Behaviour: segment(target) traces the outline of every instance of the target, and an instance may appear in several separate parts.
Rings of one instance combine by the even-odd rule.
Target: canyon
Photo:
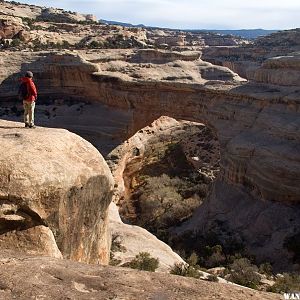
[[[20,270],[30,263],[37,264],[36,276],[41,277],[45,273],[40,266],[45,264],[54,285],[58,276],[70,289],[70,297],[75,297],[76,293],[94,293],[93,297],[110,293],[114,276],[134,287],[135,292],[121,289],[128,299],[139,299],[136,284],[148,285],[138,272],[127,270],[125,276],[118,268],[89,266],[75,263],[108,264],[112,240],[117,239],[126,250],[115,251],[114,256],[121,265],[130,261],[143,249],[160,260],[159,272],[167,273],[174,264],[183,262],[182,258],[168,246],[146,230],[135,225],[142,226],[159,236],[156,231],[141,220],[149,218],[141,208],[141,199],[148,197],[143,188],[150,182],[161,181],[194,182],[188,193],[182,192],[181,206],[175,206],[179,214],[167,225],[168,239],[191,234],[204,235],[215,229],[221,241],[231,238],[242,242],[248,254],[254,257],[257,263],[270,262],[276,271],[299,271],[299,253],[287,242],[299,236],[300,190],[300,126],[299,109],[300,58],[299,29],[275,33],[252,42],[237,38],[220,36],[208,33],[195,34],[156,29],[132,28],[98,23],[92,15],[82,15],[60,10],[0,2],[0,36],[5,46],[0,51],[0,113],[1,159],[0,174],[0,248],[4,251],[0,259],[14,270]],[[38,128],[33,131],[24,130],[19,122],[22,117],[22,105],[18,99],[19,78],[27,69],[32,71],[39,91],[36,115]],[[174,293],[171,289],[184,282],[189,292],[196,290],[188,299],[199,299],[200,288],[194,286],[194,282],[178,278],[163,299],[184,299],[185,288]],[[216,300],[222,294],[225,299],[238,299],[238,289],[219,279],[221,283],[210,284]],[[88,285],[86,276],[103,278],[108,273],[112,281],[104,286]],[[170,280],[167,274],[147,275],[147,280],[156,280],[161,287]],[[273,294],[257,294],[246,289],[242,291],[251,298],[278,299]],[[12,295],[21,295],[19,290],[8,285],[0,291],[7,298]],[[24,285],[24,295],[31,296],[25,268],[19,278]],[[44,297],[55,297],[50,285],[44,293]],[[23,259],[19,254],[12,254],[12,249],[26,253]],[[68,265],[74,274],[64,274]],[[11,273],[6,277],[5,282],[16,276]],[[152,292],[145,286],[145,292],[150,298]],[[205,289],[209,283],[200,281]],[[47,261],[41,255],[52,256]]]
[[[299,224],[297,217],[299,194],[299,159],[298,155],[299,137],[299,120],[298,115],[299,107],[297,86],[273,85],[262,82],[247,82],[229,69],[212,65],[201,60],[190,61],[182,60],[162,64],[130,63],[140,55],[133,52],[126,55],[126,61],[119,59],[101,63],[102,57],[100,52],[77,53],[15,53],[5,52],[2,58],[3,63],[14,56],[23,56],[12,60],[16,62],[25,60],[30,63],[9,67],[20,70],[31,69],[36,75],[36,81],[40,88],[40,99],[74,99],[82,101],[87,98],[90,103],[99,103],[107,105],[114,115],[113,109],[125,111],[127,116],[120,139],[125,141],[127,137],[141,129],[163,115],[177,119],[203,123],[216,132],[220,146],[221,159],[220,163],[221,169],[210,200],[205,203],[220,207],[220,212],[208,207],[205,214],[212,210],[213,217],[209,216],[198,218],[199,227],[220,215],[234,228],[239,227],[244,236],[249,239],[249,245],[261,259],[276,260],[284,264],[291,257],[278,245],[283,245],[285,237],[294,233]],[[11,87],[16,85],[16,75],[7,76],[1,86],[1,101],[12,99],[16,93]],[[268,226],[261,233],[261,211],[262,207],[268,218]],[[249,203],[248,209],[241,212],[238,202]],[[247,224],[240,226],[239,217],[243,220],[250,218],[252,225]],[[230,206],[230,219],[224,214]],[[223,199],[225,189],[227,192],[226,199]],[[274,248],[278,249],[274,257]],[[284,210],[283,218],[279,218]],[[280,230],[283,234],[276,234]]]

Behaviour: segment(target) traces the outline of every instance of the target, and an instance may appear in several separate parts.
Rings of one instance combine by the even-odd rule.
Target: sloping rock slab
[[[182,300],[204,300],[208,299],[223,300],[229,299],[234,300],[246,299],[257,300],[270,300],[281,299],[280,295],[264,293],[231,285],[209,282],[166,274],[145,272],[122,268],[118,268],[105,266],[87,265],[66,260],[61,260],[53,258],[24,256],[16,254],[2,252],[0,255],[0,299],[6,300],[11,299],[45,299],[49,300],[53,299],[58,300],[67,299],[90,300],[94,299],[137,300]]]

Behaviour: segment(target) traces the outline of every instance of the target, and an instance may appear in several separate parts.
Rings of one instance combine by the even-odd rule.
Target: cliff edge
[[[101,154],[89,143],[80,137],[65,130],[45,128],[27,129],[20,123],[0,120],[0,249],[12,249],[31,254],[65,258],[86,263],[108,263],[110,243],[107,227],[107,222],[108,207],[111,201],[113,181],[110,171]]]

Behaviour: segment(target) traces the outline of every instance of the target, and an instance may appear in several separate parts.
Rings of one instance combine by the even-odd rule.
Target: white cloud
[[[24,2],[40,5],[44,5],[64,8],[70,10],[96,14],[99,18],[135,23],[143,23],[147,25],[183,28],[210,28],[226,29],[249,28],[282,29],[300,27],[300,0],[253,0],[249,1],[235,0],[149,0],[90,0],[82,1],[56,0],[52,1],[36,0],[25,0]]]

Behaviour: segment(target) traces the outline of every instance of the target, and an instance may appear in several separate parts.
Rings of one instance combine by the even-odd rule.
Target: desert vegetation
[[[147,150],[147,154],[143,162],[143,167],[138,172],[128,175],[130,178],[128,189],[130,193],[129,197],[121,202],[121,214],[125,221],[141,226],[145,228],[160,238],[166,241],[168,240],[169,230],[172,226],[177,226],[186,220],[191,217],[196,208],[200,206],[207,196],[214,178],[208,175],[209,171],[207,173],[199,171],[189,162],[184,149],[180,141],[162,141],[155,144],[155,147],[151,147]],[[209,147],[202,151],[209,151]]]
[[[129,267],[129,268],[141,270],[146,271],[155,272],[159,265],[159,259],[151,257],[150,253],[146,252],[140,252],[140,253],[136,255],[134,259],[129,262],[122,265],[122,267]]]

